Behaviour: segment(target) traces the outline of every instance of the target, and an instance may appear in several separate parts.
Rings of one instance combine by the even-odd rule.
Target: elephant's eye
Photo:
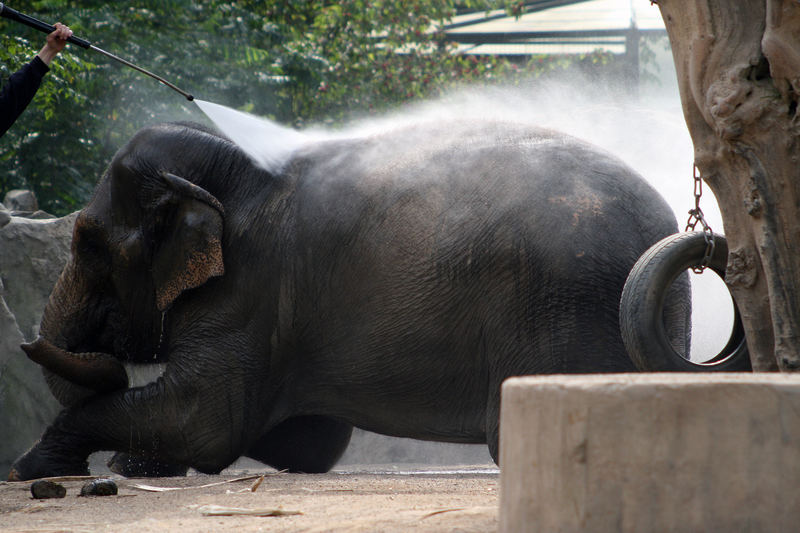
[[[98,222],[89,218],[82,218],[77,221],[73,238],[73,252],[80,256],[98,256],[106,253],[107,249],[106,236],[103,226]]]

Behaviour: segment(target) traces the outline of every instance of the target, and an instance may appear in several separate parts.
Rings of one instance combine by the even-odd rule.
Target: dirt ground
[[[439,532],[489,532],[497,530],[499,475],[493,466],[398,470],[391,468],[362,468],[319,475],[278,473],[274,471],[227,471],[217,477],[196,474],[181,478],[131,479],[112,476],[118,486],[118,496],[79,497],[81,487],[92,478],[58,480],[68,490],[65,499],[34,500],[30,494],[31,482],[0,483],[0,531],[48,533],[65,532],[134,532],[193,531],[390,532],[422,531]],[[268,513],[273,511],[280,516],[255,516],[234,513]],[[154,487],[173,489],[158,491]]]

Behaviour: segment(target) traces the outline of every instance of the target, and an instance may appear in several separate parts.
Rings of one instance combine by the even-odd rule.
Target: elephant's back
[[[642,243],[651,243],[676,230],[675,216],[662,197],[639,175],[619,159],[597,147],[559,132],[527,125],[496,122],[458,121],[417,125],[367,137],[337,140],[312,145],[299,156],[297,190],[301,218],[348,234],[374,224],[376,220],[393,221],[417,232],[434,231],[472,237],[506,229],[530,236],[532,241],[551,241],[554,233],[590,242],[600,233],[613,240],[615,234],[629,243],[632,236],[626,224],[638,227]]]
[[[326,346],[359,338],[359,346],[373,354],[387,351],[382,366],[399,347],[414,354],[410,368],[431,367],[430,376],[442,373],[437,365],[457,357],[465,375],[478,381],[458,387],[484,389],[487,364],[501,368],[500,374],[564,371],[631,370],[618,334],[617,307],[625,277],[640,254],[652,243],[677,230],[674,215],[660,196],[640,176],[616,158],[584,142],[556,132],[521,125],[463,122],[422,126],[367,138],[332,141],[303,151],[293,165],[298,174],[293,225],[300,276],[312,294],[303,300],[314,303],[313,312],[324,324]],[[579,358],[587,350],[602,350],[615,356]],[[505,362],[486,363],[487,352],[504,354]],[[449,360],[437,357],[442,351],[453,351]]]

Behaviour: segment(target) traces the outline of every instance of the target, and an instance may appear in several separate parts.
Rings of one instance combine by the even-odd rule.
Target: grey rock
[[[16,319],[23,334],[27,340],[33,340],[38,330],[38,326],[44,306],[55,283],[69,256],[72,232],[77,212],[65,217],[53,219],[26,219],[13,217],[11,222],[0,230],[0,278],[3,284],[2,295]]]
[[[0,228],[1,228],[7,225],[11,220],[11,215],[8,211],[0,210]]]
[[[29,190],[14,189],[9,191],[5,196],[3,202],[11,211],[24,211],[33,212],[38,210],[38,202],[34,193]]]
[[[48,220],[29,219],[14,217],[0,229],[0,426],[2,433],[0,440],[0,479],[5,479],[12,462],[35,442],[61,408],[47,387],[40,368],[29,360],[19,346],[23,342],[33,340],[38,332],[38,325],[49,294],[69,255],[72,229],[76,214]]]
[[[66,488],[62,485],[53,481],[43,480],[37,480],[31,484],[31,493],[34,499],[64,498],[66,495]]]
[[[10,211],[11,216],[24,218],[39,219],[52,219],[57,218],[56,216],[40,210],[35,211]]]
[[[96,479],[83,485],[80,492],[80,496],[106,496],[117,495],[118,491],[117,483],[110,479]]]

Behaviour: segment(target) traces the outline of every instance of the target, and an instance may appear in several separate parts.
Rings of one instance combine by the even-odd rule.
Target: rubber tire
[[[705,237],[702,232],[672,234],[656,243],[642,255],[632,268],[624,287],[620,302],[620,324],[622,337],[630,358],[639,370],[649,372],[679,371],[686,372],[737,371],[743,372],[752,370],[740,315],[734,301],[734,323],[730,337],[725,347],[715,357],[704,363],[695,363],[685,358],[675,350],[669,341],[663,319],[663,310],[666,292],[678,275],[701,263],[706,249]],[[727,242],[723,235],[715,235],[715,251],[708,267],[724,280],[728,253]]]

